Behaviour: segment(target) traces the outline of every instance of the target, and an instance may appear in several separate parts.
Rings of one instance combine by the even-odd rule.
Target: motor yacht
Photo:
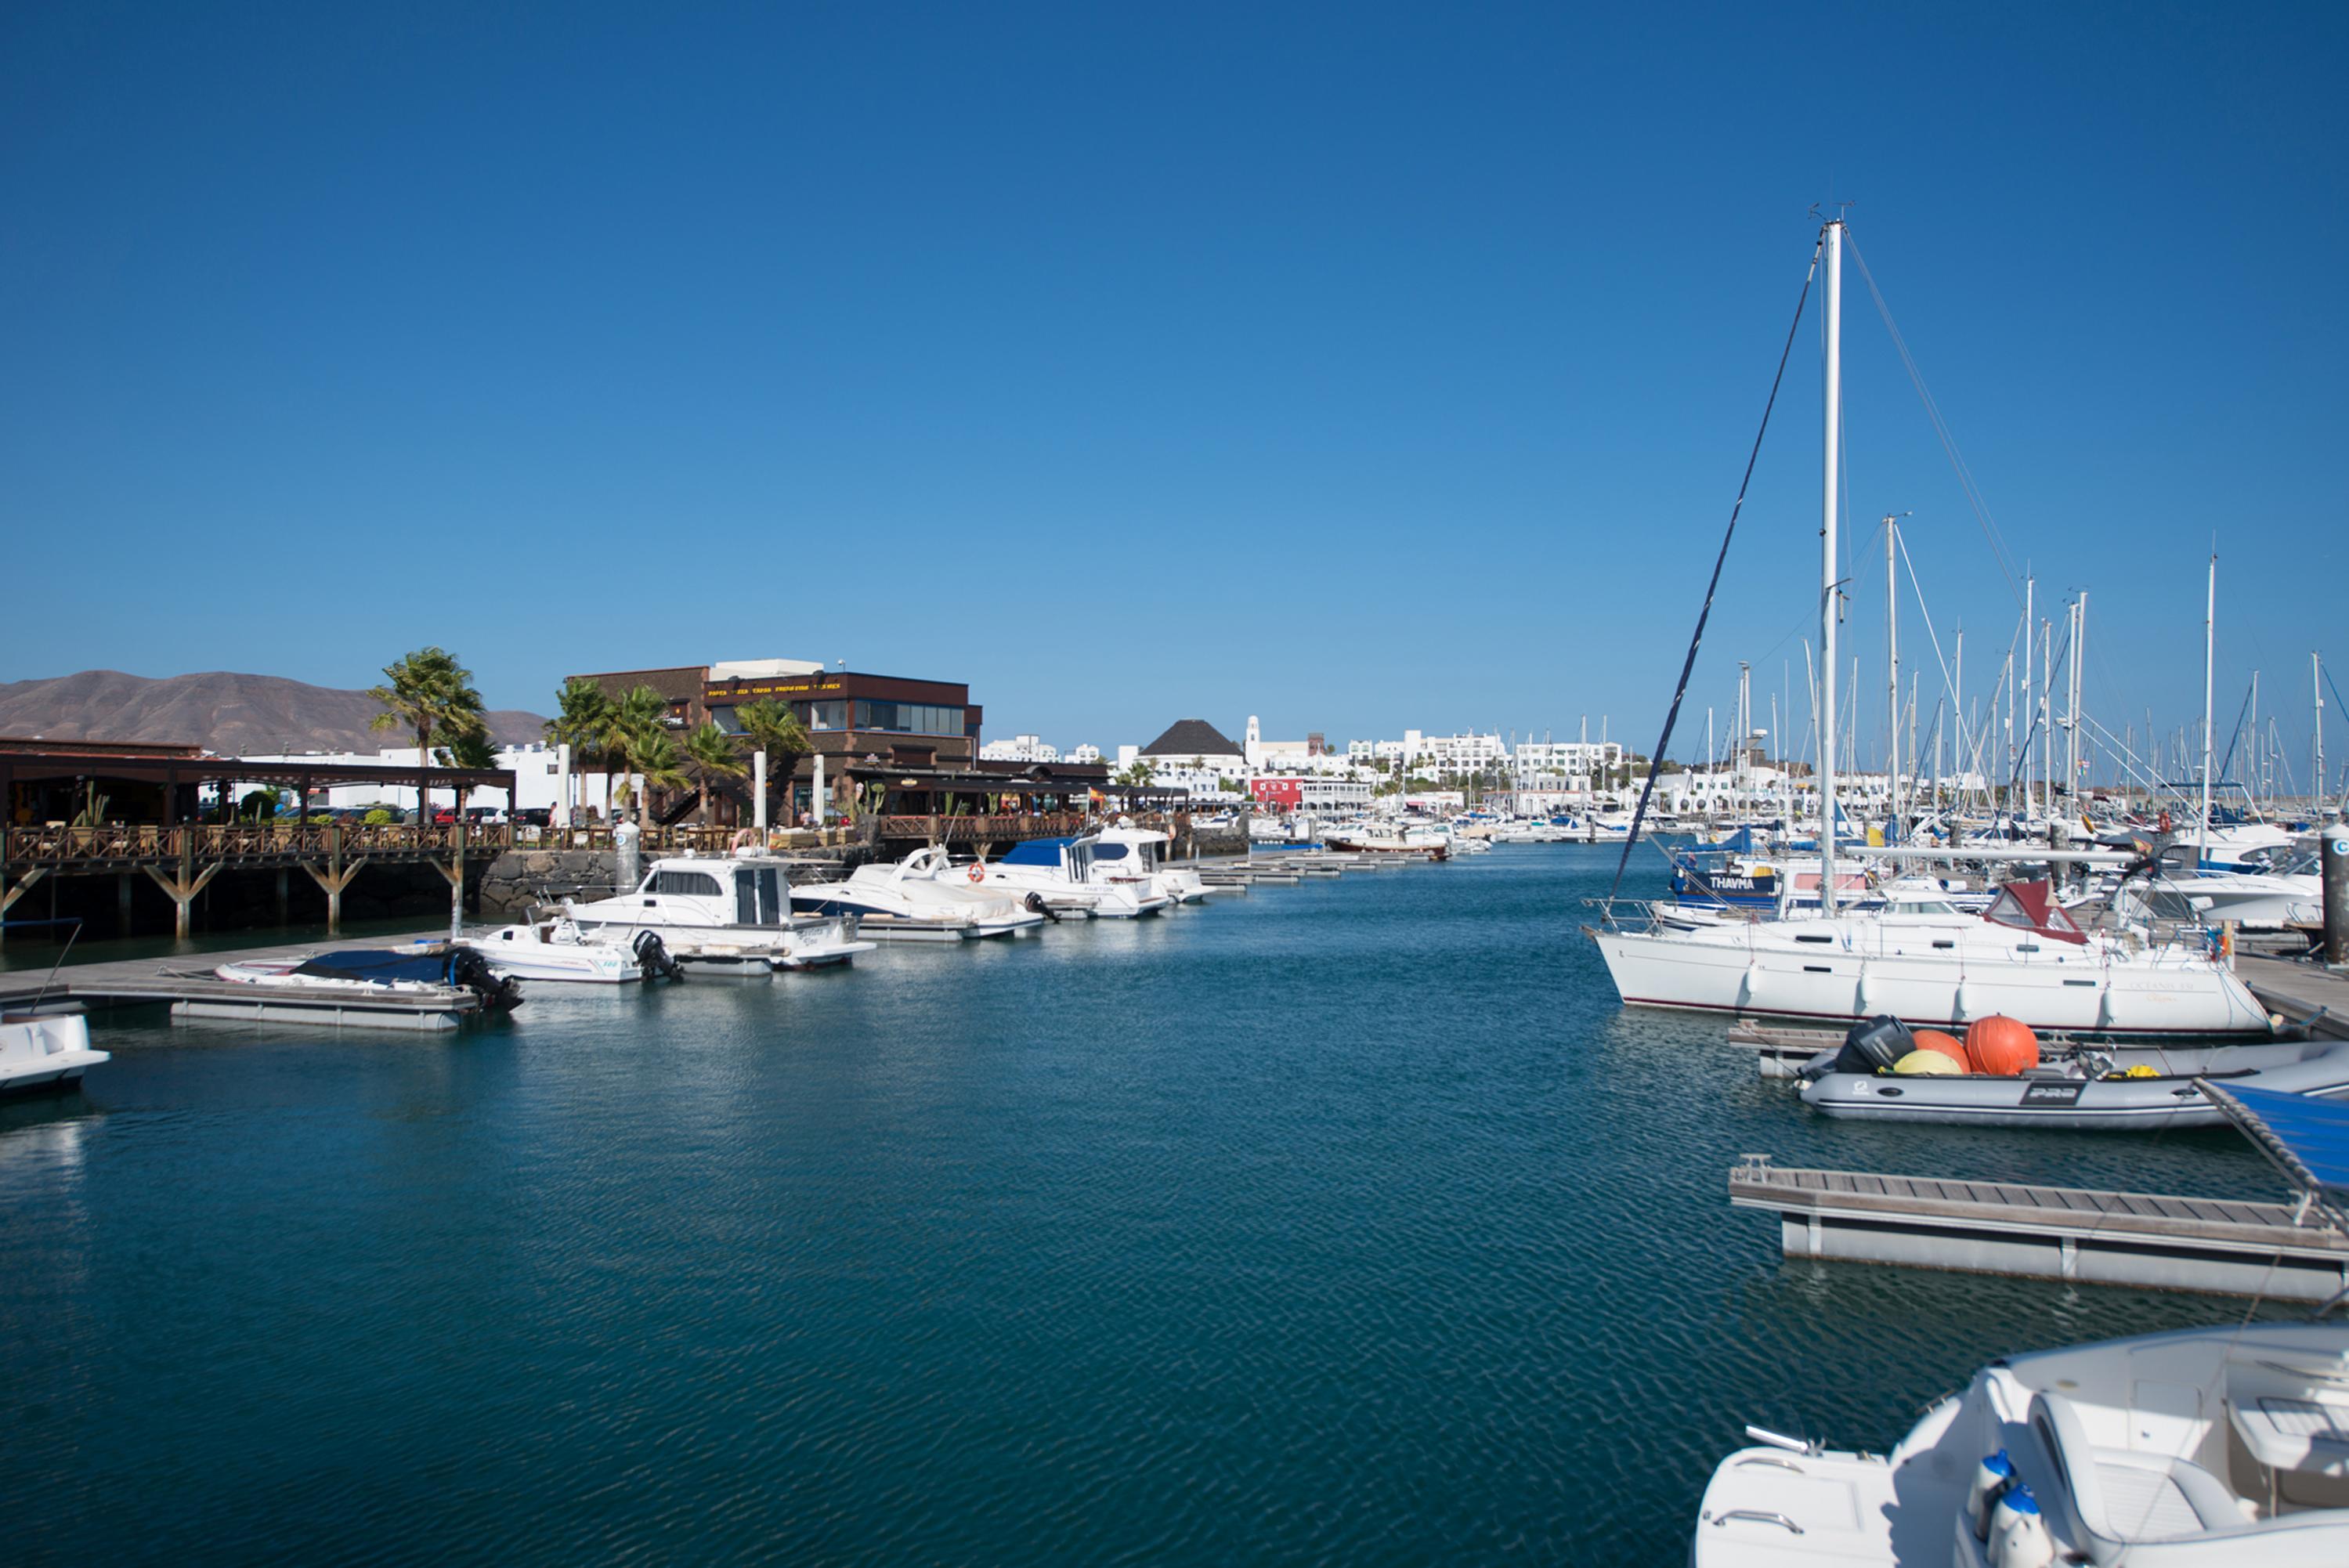
[[[791,908],[804,915],[856,919],[860,934],[878,940],[948,942],[1013,934],[1040,928],[1046,919],[1040,899],[1031,907],[1022,896],[974,897],[944,883],[945,851],[931,846],[896,862],[860,866],[837,882],[802,884],[790,890]]]
[[[2230,922],[2247,930],[2280,930],[2291,925],[2322,923],[2323,893],[2317,854],[2294,852],[2254,860],[2245,870],[2192,872],[2156,878],[2144,894],[2151,913],[2165,918],[2215,926]]]
[[[1105,874],[1112,882],[1133,877],[1145,882],[1151,892],[1174,903],[1201,903],[1207,897],[1206,885],[1194,868],[1171,861],[1172,836],[1163,830],[1135,827],[1129,820],[1123,819],[1097,833],[1094,858],[1097,876]]]
[[[642,934],[654,934],[672,958],[689,965],[741,970],[811,968],[846,963],[875,947],[860,934],[853,911],[800,912],[786,861],[748,847],[726,857],[679,856],[657,859],[636,889],[610,898],[587,902],[564,901],[563,913],[587,941],[611,944],[633,953]]]
[[[1118,844],[1104,868],[1102,838],[1096,834],[1079,837],[1039,839],[1020,843],[996,860],[953,868],[943,874],[949,886],[959,878],[974,895],[1030,901],[1057,916],[1072,915],[1100,918],[1136,918],[1160,913],[1173,902],[1154,889],[1148,875],[1113,874],[1111,868],[1129,863],[1129,845]]]
[[[1358,823],[1329,829],[1323,835],[1323,843],[1330,850],[1359,853],[1414,853],[1440,861],[1448,858],[1451,847],[1448,834],[1426,825],[1389,819],[1372,819]]]

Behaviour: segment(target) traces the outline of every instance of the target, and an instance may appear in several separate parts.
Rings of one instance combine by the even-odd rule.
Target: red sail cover
[[[2054,899],[2049,882],[2012,882],[2003,886],[1984,914],[1987,920],[2013,928],[2032,931],[2053,939],[2085,945],[2086,935]]]

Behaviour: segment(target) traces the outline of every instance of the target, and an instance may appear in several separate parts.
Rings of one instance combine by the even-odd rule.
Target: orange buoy
[[[2039,1044],[2034,1032],[2016,1019],[1995,1014],[1974,1022],[1969,1027],[1965,1043],[1966,1052],[1979,1071],[1995,1076],[2016,1077],[2040,1064]]]
[[[1975,1072],[1981,1070],[1972,1060],[1965,1046],[1956,1037],[1946,1033],[1931,1030],[1917,1030],[1913,1037],[1916,1049],[1938,1051],[1959,1064],[1963,1072]]]

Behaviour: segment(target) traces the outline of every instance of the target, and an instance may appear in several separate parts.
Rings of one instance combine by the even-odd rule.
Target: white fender
[[[1739,1005],[1744,1006],[1755,1006],[1763,987],[1764,974],[1762,965],[1756,961],[1750,961],[1744,973],[1739,990]]]

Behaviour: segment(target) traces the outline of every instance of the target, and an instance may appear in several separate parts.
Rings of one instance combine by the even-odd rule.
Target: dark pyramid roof
[[[1241,748],[1204,720],[1185,717],[1174,724],[1154,741],[1140,749],[1143,756],[1182,758],[1243,755]]]

